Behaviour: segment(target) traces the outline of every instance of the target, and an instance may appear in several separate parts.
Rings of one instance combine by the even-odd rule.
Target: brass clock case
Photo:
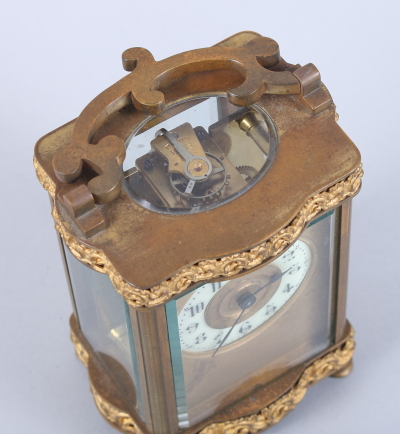
[[[338,125],[335,107],[315,65],[291,65],[281,58],[277,42],[253,32],[241,32],[212,47],[195,50],[158,61],[145,49],[135,48],[123,52],[123,66],[130,73],[95,98],[76,119],[40,139],[36,145],[34,163],[38,179],[51,196],[53,217],[58,231],[75,310],[71,320],[71,335],[78,357],[88,368],[92,392],[99,411],[111,425],[123,432],[150,433],[221,434],[231,432],[259,432],[275,424],[301,401],[308,387],[328,376],[345,376],[351,371],[354,348],[353,332],[345,317],[351,200],[359,191],[363,174],[359,151]],[[164,124],[215,98],[218,102],[218,119],[205,127],[185,121],[166,129]],[[233,162],[234,141],[223,140],[231,129],[250,139],[259,153],[248,160]],[[155,129],[159,129],[149,142],[150,150],[136,158],[134,168],[122,167],[131,141]],[[195,347],[193,330],[203,334],[202,346]],[[287,265],[302,242],[304,255]],[[220,282],[217,294],[213,285]]]

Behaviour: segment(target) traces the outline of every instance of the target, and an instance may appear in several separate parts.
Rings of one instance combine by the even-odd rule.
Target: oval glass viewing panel
[[[269,116],[256,105],[244,108],[230,104],[225,96],[212,96],[188,100],[171,106],[160,115],[149,118],[134,133],[127,150],[127,156],[124,163],[125,189],[134,200],[146,208],[165,213],[192,213],[210,209],[232,200],[249,189],[253,185],[268,171],[275,157],[277,149],[277,137],[275,128]]]

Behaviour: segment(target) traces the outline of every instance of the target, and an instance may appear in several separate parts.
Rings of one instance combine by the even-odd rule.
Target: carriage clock
[[[87,366],[91,390],[99,412],[114,427],[122,432],[140,434],[198,434],[258,433],[278,422],[302,400],[308,387],[328,376],[343,377],[351,372],[354,347],[353,330],[346,318],[346,292],[348,271],[351,200],[360,190],[362,173],[359,151],[338,125],[335,105],[314,64],[294,65],[282,60],[277,42],[253,32],[241,32],[209,48],[191,50],[157,62],[146,48],[130,48],[123,53],[123,66],[129,73],[94,99],[77,118],[40,139],[36,146],[34,163],[39,181],[51,196],[52,210],[72,299],[71,336],[78,358]]]

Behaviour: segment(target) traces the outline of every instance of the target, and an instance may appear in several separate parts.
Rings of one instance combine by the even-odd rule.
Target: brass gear
[[[246,182],[248,182],[255,177],[255,176],[258,172],[253,166],[245,165],[241,166],[236,167],[236,168],[241,175],[244,175],[244,178]]]

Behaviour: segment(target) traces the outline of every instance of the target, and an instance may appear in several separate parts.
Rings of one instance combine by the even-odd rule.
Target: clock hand
[[[240,314],[236,319],[234,323],[218,347],[213,354],[213,356],[214,356],[224,343],[229,336],[235,326],[239,321],[244,312],[255,303],[256,299],[253,294],[249,293],[244,293],[238,298],[237,302],[239,306],[242,310]]]
[[[222,346],[229,336],[235,326],[239,321],[244,312],[255,303],[256,299],[255,295],[262,290],[267,286],[277,281],[284,275],[291,270],[292,266],[290,268],[283,272],[279,274],[272,276],[269,282],[263,286],[253,293],[246,293],[241,296],[237,301],[239,306],[242,310],[240,314],[236,319],[234,323],[228,332],[224,337],[220,344],[213,354],[212,357],[216,356],[215,355]]]
[[[290,267],[290,268],[283,272],[279,274],[273,275],[268,283],[261,287],[256,291],[252,294],[255,295],[261,291],[267,286],[277,281],[284,275],[291,270],[292,267]]]
[[[213,354],[212,357],[216,356],[215,355],[224,343],[229,336],[235,326],[238,322],[245,311],[243,308],[240,314],[237,318],[232,326],[221,342],[220,344]]]

